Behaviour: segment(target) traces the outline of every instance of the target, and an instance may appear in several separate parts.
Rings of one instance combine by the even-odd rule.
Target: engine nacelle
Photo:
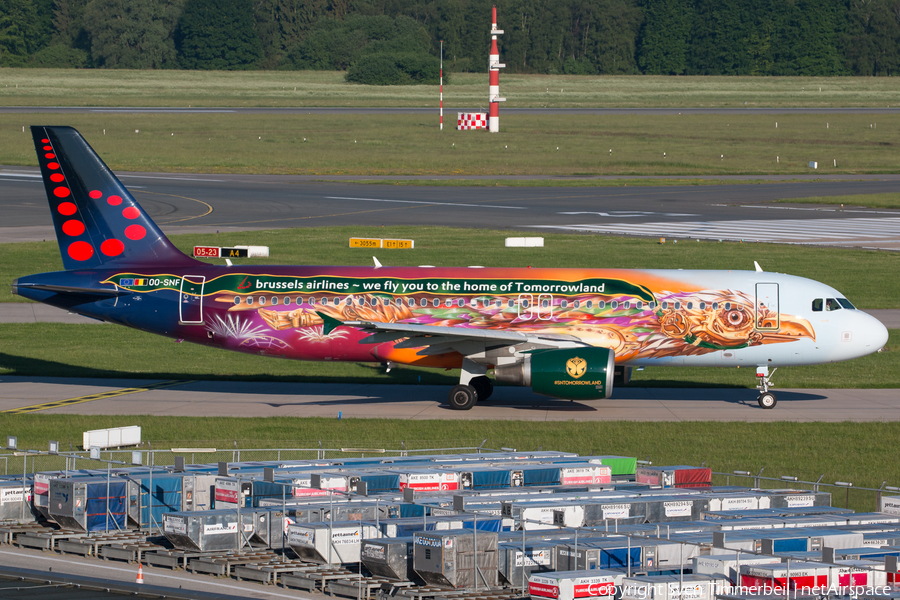
[[[495,380],[518,385],[530,386],[535,393],[556,398],[576,400],[599,399],[607,398],[612,394],[615,365],[615,356],[613,351],[605,348],[575,348],[571,349],[553,349],[533,351],[526,355],[523,361],[510,365],[500,365],[495,368]]]

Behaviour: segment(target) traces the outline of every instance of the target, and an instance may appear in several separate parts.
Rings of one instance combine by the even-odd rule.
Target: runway
[[[900,184],[900,174],[838,179],[704,185],[641,186],[639,180],[627,187],[468,187],[365,185],[344,181],[311,181],[309,177],[248,175],[196,175],[153,173],[118,173],[120,177],[155,221],[169,234],[300,227],[358,225],[394,225],[499,228],[536,232],[543,229],[708,239],[756,239],[766,241],[900,250],[900,211],[848,207],[770,204],[775,199],[895,192]],[[31,241],[53,238],[45,195],[36,169],[0,167],[0,241]]]
[[[520,387],[496,387],[492,398],[468,411],[453,411],[445,405],[447,386],[431,386],[211,381],[183,381],[44,378],[0,376],[0,412],[19,412],[28,407],[40,414],[123,415],[272,417],[377,418],[428,420],[621,421],[734,421],[757,422],[788,421],[848,421],[863,422],[900,420],[900,395],[889,389],[795,389],[775,390],[780,403],[771,411],[759,408],[755,389],[616,388],[611,399],[577,402],[547,398]]]

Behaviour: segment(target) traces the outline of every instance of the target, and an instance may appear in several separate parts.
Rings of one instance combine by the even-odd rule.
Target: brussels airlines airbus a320
[[[552,397],[576,400],[608,398],[616,375],[636,366],[750,367],[756,370],[760,407],[775,407],[770,378],[777,367],[837,362],[864,356],[883,348],[889,334],[880,321],[857,309],[834,288],[808,279],[760,271],[707,271],[675,270],[279,266],[247,267],[210,265],[196,260],[177,250],[77,131],[67,127],[33,127],[32,131],[65,270],[20,278],[13,283],[13,293],[93,318],[218,348],[304,360],[393,363],[442,368],[461,368],[460,383],[449,391],[449,406],[463,411],[492,395],[491,369],[496,380],[531,387],[534,392]]]

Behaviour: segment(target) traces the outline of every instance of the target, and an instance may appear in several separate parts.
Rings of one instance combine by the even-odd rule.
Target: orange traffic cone
[[[143,584],[144,582],[142,567],[143,566],[139,564],[139,566],[136,579],[136,583],[139,584]]]

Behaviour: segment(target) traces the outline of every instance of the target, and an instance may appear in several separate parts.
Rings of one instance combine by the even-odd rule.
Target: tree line
[[[3,0],[0,4],[0,66],[159,69],[347,69],[349,79],[373,83],[409,83],[435,80],[440,39],[444,41],[445,71],[486,72],[491,5],[498,6],[501,57],[507,72],[557,74],[775,75],[838,75],[889,76],[900,71],[900,0]]]

